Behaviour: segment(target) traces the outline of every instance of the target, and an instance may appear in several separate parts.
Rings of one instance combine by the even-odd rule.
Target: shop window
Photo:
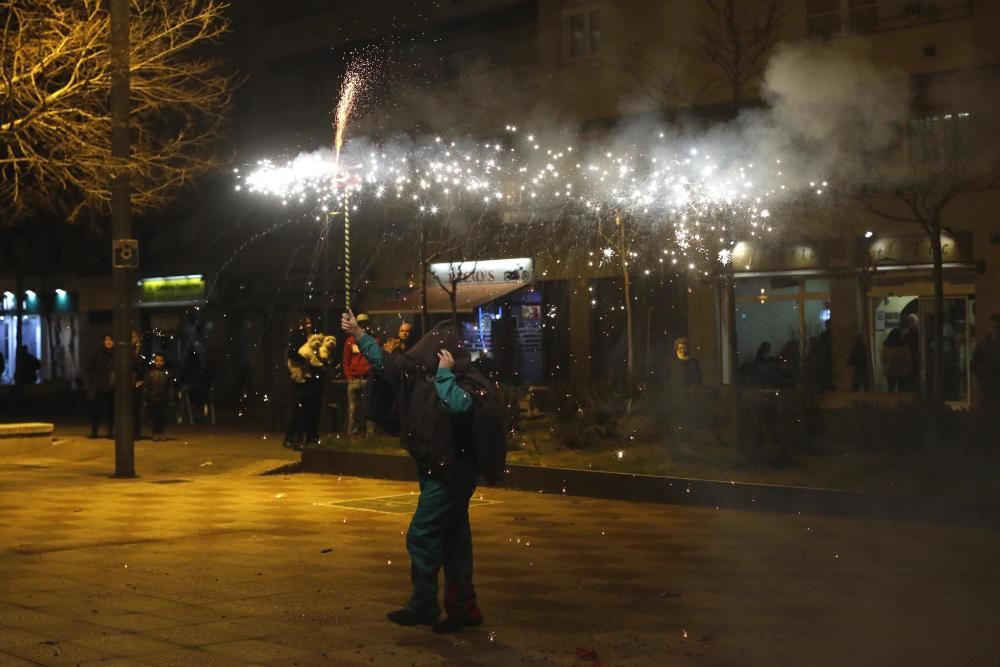
[[[889,296],[873,299],[872,306],[873,335],[872,340],[875,388],[880,391],[921,392],[928,394],[932,392],[935,380],[933,373],[935,311],[932,297],[910,295],[906,296]],[[969,400],[969,364],[973,332],[974,298],[962,296],[945,297],[942,355],[942,395],[945,401],[964,403]]]
[[[777,276],[737,281],[736,325],[738,344],[738,369],[741,382],[752,386],[772,388],[794,387],[804,380],[825,387],[830,383],[830,342],[829,325],[831,314],[828,279],[808,279]]]
[[[601,29],[601,14],[599,9],[592,7],[587,7],[568,12],[564,16],[564,55],[567,60],[578,60],[593,57],[599,53],[601,49],[602,34]]]
[[[0,382],[8,384],[13,382],[14,374],[16,369],[17,349],[17,318],[7,314],[0,317],[0,349],[5,359],[5,370]],[[21,344],[26,346],[30,354],[37,359],[43,360],[42,329],[41,318],[37,315],[25,315],[21,322]]]

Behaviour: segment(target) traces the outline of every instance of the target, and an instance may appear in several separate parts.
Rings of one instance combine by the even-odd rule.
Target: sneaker
[[[406,607],[387,613],[386,618],[395,624],[403,626],[426,625],[434,625],[437,620],[437,615],[433,618],[419,616],[408,608]]]
[[[433,625],[432,629],[436,633],[452,633],[461,631],[463,627],[473,627],[481,625],[483,621],[482,617],[476,618],[469,617],[464,616],[448,616]]]

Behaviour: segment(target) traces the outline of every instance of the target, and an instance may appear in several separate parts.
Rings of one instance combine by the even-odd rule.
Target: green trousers
[[[450,616],[461,612],[470,617],[478,617],[479,613],[472,584],[473,566],[472,539],[468,511],[470,498],[476,487],[478,472],[475,462],[464,459],[457,462],[451,480],[421,476],[418,504],[407,533],[406,542],[411,564],[412,596],[407,605],[410,611],[425,619],[434,620],[441,614],[438,599],[438,572],[443,568],[446,582],[445,610]]]

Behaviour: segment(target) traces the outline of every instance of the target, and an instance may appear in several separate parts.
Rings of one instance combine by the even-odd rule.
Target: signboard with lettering
[[[814,269],[829,268],[829,253],[826,245],[814,243],[810,244],[772,244],[756,242],[740,242],[734,247],[732,257],[733,267],[736,272],[747,271],[768,271]]]
[[[196,275],[161,277],[148,278],[139,281],[139,293],[138,297],[140,305],[184,305],[204,302],[206,293],[206,282],[201,274]]]
[[[533,260],[529,258],[515,258],[517,259],[484,260],[447,263],[437,263],[429,265],[429,272],[446,285],[457,278],[464,283],[480,284],[522,282],[528,282],[532,280],[533,268]]]
[[[930,239],[925,235],[907,235],[909,236],[877,237],[867,246],[870,259],[877,264],[925,264],[933,262],[933,251]],[[944,262],[972,262],[972,245],[968,236],[960,234],[952,235],[942,233],[942,253]]]

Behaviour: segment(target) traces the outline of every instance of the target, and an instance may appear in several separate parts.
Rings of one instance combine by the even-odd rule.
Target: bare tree
[[[451,311],[452,322],[457,326],[458,322],[457,307],[458,285],[474,276],[477,270],[476,262],[488,249],[492,235],[486,227],[489,221],[484,214],[473,220],[462,222],[460,228],[456,229],[443,220],[434,224],[426,220],[420,227],[420,270],[421,308],[422,326],[426,328],[428,275],[432,276],[438,287],[448,295]],[[437,274],[430,271],[430,266],[433,260],[447,258],[451,265],[448,281],[443,280]]]
[[[788,12],[789,0],[702,0],[697,3],[677,3],[667,6],[656,21],[645,20],[635,26],[638,37],[620,53],[610,54],[606,59],[609,64],[622,70],[630,88],[665,113],[723,100],[734,114],[755,96],[770,56],[778,40],[781,24]],[[700,61],[710,66],[706,72],[691,67],[693,61]],[[691,71],[698,71],[700,75],[692,76]]]
[[[788,0],[703,0],[706,12],[695,34],[695,40],[700,56],[714,67],[721,77],[727,88],[726,96],[735,113],[754,95],[777,41],[781,24],[788,10]]]
[[[943,406],[943,391],[944,363],[943,353],[945,308],[944,303],[944,255],[942,241],[948,210],[964,196],[1000,189],[1000,155],[996,151],[996,141],[977,144],[976,154],[952,153],[934,164],[927,164],[890,175],[883,173],[883,177],[893,183],[890,187],[869,186],[857,192],[853,206],[887,220],[917,226],[929,238],[932,255],[932,277],[934,297],[933,353],[930,380],[932,387],[931,398],[935,406]]]
[[[631,261],[635,256],[635,248],[639,240],[639,228],[629,217],[616,210],[614,214],[613,225],[609,226],[600,216],[597,222],[597,238],[603,245],[601,252],[610,259],[615,257],[622,275],[626,330],[626,378],[627,390],[630,398],[635,389],[634,337],[633,316],[633,299],[631,285]]]
[[[64,215],[72,221],[87,213],[104,213],[109,209],[113,176],[127,169],[131,181],[133,210],[140,211],[162,207],[182,184],[217,165],[209,151],[223,127],[236,80],[206,49],[227,31],[226,4],[217,0],[132,0],[130,52],[132,155],[127,161],[111,157],[111,116],[108,92],[111,82],[110,17],[101,0],[0,0],[0,196],[7,204],[8,222],[35,219],[41,212]]]

